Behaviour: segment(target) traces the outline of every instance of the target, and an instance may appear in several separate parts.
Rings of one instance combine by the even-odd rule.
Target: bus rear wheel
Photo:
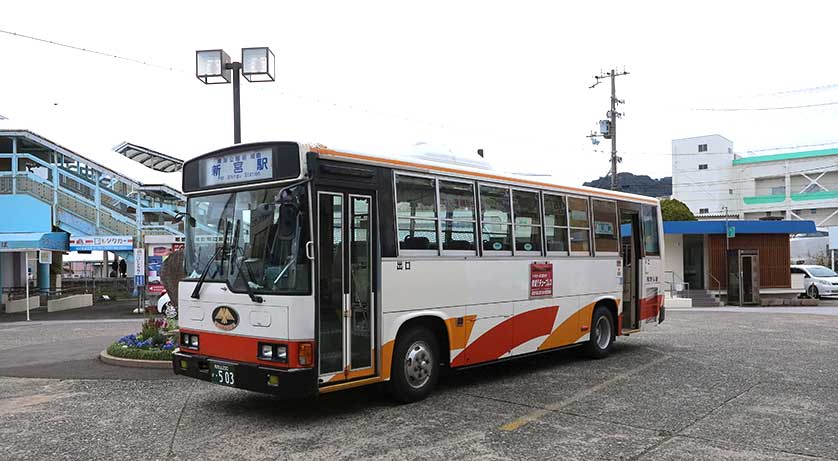
[[[423,400],[431,393],[439,378],[439,355],[437,342],[433,333],[424,327],[413,327],[398,336],[394,350],[389,387],[390,394],[397,400],[404,403],[409,403]]]
[[[600,305],[595,308],[593,313],[589,340],[585,347],[588,356],[596,359],[603,358],[610,354],[613,348],[614,338],[614,320],[611,312],[606,306]]]

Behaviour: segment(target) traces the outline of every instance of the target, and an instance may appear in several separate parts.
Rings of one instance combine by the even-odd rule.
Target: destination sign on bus
[[[220,185],[261,180],[270,180],[273,176],[273,165],[272,148],[261,149],[238,152],[200,160],[201,166],[202,186],[216,186]]]

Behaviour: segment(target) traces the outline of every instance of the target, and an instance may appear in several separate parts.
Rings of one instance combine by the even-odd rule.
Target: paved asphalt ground
[[[599,459],[838,459],[838,308],[800,310],[791,308],[767,311],[705,310],[672,310],[663,325],[620,340],[612,357],[592,362],[576,353],[565,351],[449,374],[427,401],[405,406],[393,405],[376,387],[327,395],[311,402],[281,402],[270,397],[176,377],[164,370],[140,370],[111,367],[97,362],[93,357],[117,336],[134,331],[139,321],[0,323],[0,460],[17,459]]]

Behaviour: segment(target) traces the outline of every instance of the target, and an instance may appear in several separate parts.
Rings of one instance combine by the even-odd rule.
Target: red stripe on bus
[[[207,357],[244,363],[257,364],[280,368],[300,368],[298,361],[298,346],[302,342],[278,340],[274,338],[257,338],[182,329],[181,333],[197,334],[199,338],[199,349],[195,353]],[[288,363],[257,359],[257,352],[260,343],[285,344],[288,348]],[[180,352],[191,353],[194,351],[183,348]],[[313,357],[317,350],[312,350]]]
[[[640,320],[646,320],[650,318],[656,318],[659,314],[660,308],[663,303],[663,296],[657,295],[641,299],[640,304]]]
[[[482,335],[469,345],[452,361],[451,366],[454,367],[475,364],[496,359],[510,351],[515,347],[535,338],[550,334],[558,311],[559,306],[550,306],[525,312],[505,320]]]

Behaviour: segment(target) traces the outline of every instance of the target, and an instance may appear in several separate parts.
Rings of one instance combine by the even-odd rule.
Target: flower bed
[[[171,334],[176,326],[173,321],[159,320],[151,318],[143,322],[140,334],[131,334],[121,338],[107,349],[108,354],[115,357],[142,360],[152,360],[169,361],[172,357],[172,352],[177,346],[177,336]]]

